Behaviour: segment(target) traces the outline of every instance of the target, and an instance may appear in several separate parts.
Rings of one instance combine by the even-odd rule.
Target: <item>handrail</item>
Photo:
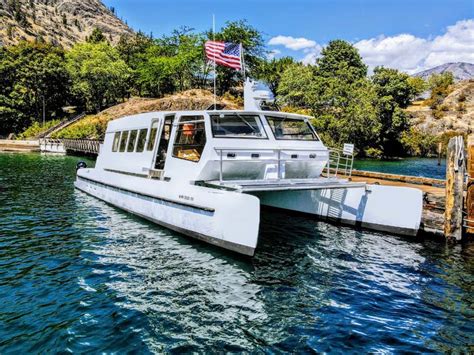
[[[48,138],[41,138],[40,141],[40,145],[46,145],[44,146],[56,144],[58,145],[62,144],[65,150],[73,151],[91,154],[99,154],[100,144],[102,144],[102,140],[98,140],[75,138],[58,139]]]
[[[62,121],[45,131],[41,133],[36,137],[40,138],[50,138],[50,135],[59,129],[62,129],[79,120],[85,117],[87,115],[83,112],[70,118]]]
[[[343,151],[339,149],[316,149],[294,148],[214,148],[219,155],[219,182],[224,182],[223,171],[223,166],[224,162],[254,162],[277,163],[277,179],[282,180],[282,164],[288,161],[314,161],[316,157],[311,157],[312,152],[328,152],[328,159],[326,165],[327,170],[326,177],[331,178],[331,171],[333,171],[332,177],[337,177],[340,170],[344,173],[345,176],[350,177],[352,173],[354,158],[354,154],[347,154]],[[270,153],[277,154],[277,158],[271,157],[262,157],[247,159],[238,159],[224,160],[223,158],[224,152],[240,152],[249,152]],[[282,158],[282,152],[297,152],[308,153],[308,158],[300,158],[296,159],[291,157],[286,158]]]

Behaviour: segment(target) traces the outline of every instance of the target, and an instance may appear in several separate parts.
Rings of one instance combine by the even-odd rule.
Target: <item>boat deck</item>
[[[316,178],[314,179],[304,179],[260,180],[241,180],[219,181],[220,180],[205,181],[204,184],[209,187],[218,188],[223,188],[228,190],[232,190],[244,193],[262,191],[276,191],[299,190],[331,189],[350,188],[366,188],[366,182],[351,182],[346,179],[332,178]]]

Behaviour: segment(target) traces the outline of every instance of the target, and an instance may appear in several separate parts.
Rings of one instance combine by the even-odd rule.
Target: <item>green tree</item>
[[[311,66],[307,66],[300,63],[294,63],[284,70],[284,71],[281,75],[277,90],[277,98],[283,105],[298,108],[306,109],[311,107],[312,103],[308,96],[310,88],[315,79],[314,70]]]
[[[286,69],[282,76],[277,92],[280,101],[287,105],[310,109],[315,119],[313,123],[318,129],[326,144],[333,146],[340,146],[344,143],[354,143],[359,151],[363,153],[369,147],[377,147],[377,138],[380,132],[381,126],[376,107],[377,95],[374,87],[365,75],[366,69],[356,49],[346,42],[342,41],[333,41],[322,52],[322,56],[317,62],[317,66],[305,66],[301,64],[295,64]]]
[[[416,93],[416,88],[411,85],[409,75],[402,73],[395,69],[391,69],[382,67],[376,67],[372,78],[377,94],[377,106],[382,126],[380,134],[380,142],[385,156],[402,155],[404,150],[401,141],[402,133],[409,128],[409,124],[408,117],[403,109],[407,107]]]
[[[367,75],[367,67],[363,62],[361,57],[356,48],[348,42],[341,40],[333,40],[322,50],[321,57],[317,59],[318,75],[324,77],[336,78],[336,77],[345,81],[353,82],[359,79],[365,78]]]
[[[170,36],[165,36],[154,41],[154,44],[148,47],[144,55],[140,56],[142,60],[137,64],[138,81],[143,92],[148,95],[159,96],[179,90],[180,91],[185,90],[202,85],[204,80],[205,75],[202,74],[204,69],[203,46],[204,38],[200,35],[192,33],[191,29],[185,27],[174,31]]]
[[[269,60],[262,60],[259,65],[257,71],[256,69],[258,79],[259,79],[265,82],[276,97],[277,91],[282,76],[285,71],[290,65],[294,64],[294,59],[290,57],[284,57],[277,59],[276,58]]]
[[[97,28],[94,28],[90,36],[88,36],[86,40],[88,43],[92,43],[95,44],[103,42],[107,42],[107,40],[103,33],[101,29]]]
[[[417,98],[420,94],[428,90],[428,85],[426,81],[423,78],[414,76],[416,77],[409,77],[408,80],[409,85],[412,87],[412,92],[413,94],[411,99],[413,100]]]
[[[452,86],[454,83],[454,75],[450,72],[443,72],[445,73],[431,75],[428,81],[428,86],[431,91],[429,102],[428,102],[431,108],[436,110],[443,102],[445,97],[447,97],[452,90]]]
[[[148,50],[154,43],[152,39],[144,34],[144,33],[140,31],[135,34],[125,34],[121,36],[116,47],[121,57],[131,69],[132,73],[129,84],[132,89],[132,94],[141,95],[142,93],[142,89],[140,85],[140,78],[139,67],[143,65],[148,59],[146,55]]]
[[[214,34],[210,31],[206,34],[208,40],[216,40],[234,43],[241,43],[243,47],[245,67],[248,75],[257,77],[258,67],[265,54],[265,47],[262,33],[242,19],[241,21],[235,21],[227,22],[225,26],[218,32]],[[223,94],[243,81],[243,72],[230,68],[221,66],[217,66],[217,82],[219,94]]]
[[[47,120],[61,114],[61,108],[69,101],[70,78],[64,64],[64,53],[62,49],[54,47],[50,44],[22,42],[15,46],[0,48],[0,134],[12,132],[19,132],[33,121],[40,121],[42,117],[43,105],[44,101]]]
[[[105,41],[97,43],[84,43],[76,44],[66,55],[66,66],[70,74],[73,81],[73,91],[78,100],[82,100],[88,110],[95,110],[99,111],[104,107],[115,103],[127,96],[129,88],[129,80],[131,73],[130,69],[120,56],[119,52]]]

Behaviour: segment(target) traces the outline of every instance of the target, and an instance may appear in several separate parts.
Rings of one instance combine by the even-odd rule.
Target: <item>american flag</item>
[[[218,41],[207,41],[205,44],[206,57],[217,64],[233,68],[241,71],[241,55],[242,53],[241,48],[241,44],[230,43],[226,42]]]

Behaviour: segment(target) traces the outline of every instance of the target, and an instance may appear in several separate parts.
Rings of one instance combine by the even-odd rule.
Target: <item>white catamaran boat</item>
[[[323,144],[309,121],[310,117],[279,112],[253,110],[233,111],[212,111],[153,112],[121,118],[109,123],[95,168],[80,168],[77,172],[76,188],[127,211],[179,232],[242,254],[253,255],[258,241],[261,205],[302,212],[347,224],[414,236],[419,228],[422,211],[422,191],[410,188],[374,185],[352,182],[347,179],[352,168],[352,155],[331,151]],[[335,156],[338,163],[331,169],[330,159]]]

